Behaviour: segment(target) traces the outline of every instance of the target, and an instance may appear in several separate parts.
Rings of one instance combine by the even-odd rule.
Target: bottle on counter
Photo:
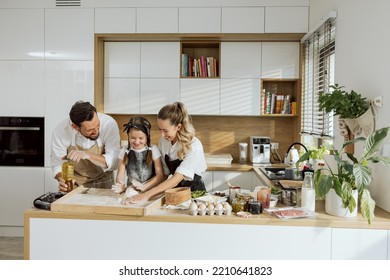
[[[305,172],[305,175],[302,187],[301,200],[301,207],[307,208],[308,209],[312,211],[315,211],[315,202],[316,198],[315,193],[313,178],[313,174],[310,172]]]
[[[62,164],[62,176],[67,186],[67,192],[69,192],[73,190],[74,169],[74,163],[68,160]]]

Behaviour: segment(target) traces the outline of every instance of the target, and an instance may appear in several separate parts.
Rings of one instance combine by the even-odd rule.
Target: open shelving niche
[[[181,56],[180,60],[181,78],[219,78],[220,66],[220,41],[211,41],[207,42],[197,41],[182,41],[180,45],[181,47]],[[200,68],[200,72],[195,70]],[[195,68],[195,64],[199,65]]]
[[[300,81],[297,79],[268,79],[265,78],[260,80],[260,116],[265,117],[295,117],[300,115]],[[277,96],[280,96],[284,99],[277,101],[277,100]],[[277,103],[281,104],[280,108]],[[289,100],[289,104],[285,101]],[[273,101],[275,103],[271,105]],[[288,109],[285,112],[284,109]],[[270,100],[270,96],[272,100],[274,101]],[[286,104],[286,107],[283,105]],[[267,101],[269,102],[267,105]]]

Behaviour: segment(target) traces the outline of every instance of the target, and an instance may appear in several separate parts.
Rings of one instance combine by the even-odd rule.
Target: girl
[[[195,137],[195,131],[191,123],[190,118],[183,103],[177,102],[172,104],[164,106],[159,112],[157,118],[157,123],[162,135],[159,142],[159,147],[162,154],[164,156],[163,165],[165,175],[171,175],[168,179],[149,191],[134,196],[129,198],[129,202],[134,203],[144,202],[153,196],[162,193],[166,190],[179,186],[187,186],[191,188],[191,191],[200,190],[205,190],[205,186],[201,176],[207,168],[202,145],[198,138]]]
[[[164,176],[161,159],[161,154],[156,145],[150,145],[150,133],[151,125],[149,121],[142,117],[133,117],[124,126],[124,130],[128,135],[128,146],[126,149],[122,150],[118,157],[119,161],[116,183],[112,188],[116,193],[121,193],[125,191],[126,187],[133,187],[126,192],[127,196],[133,195],[139,192],[144,192],[157,185],[164,180]],[[127,173],[127,183],[125,186],[124,179]],[[128,203],[127,199],[122,203],[126,204]]]

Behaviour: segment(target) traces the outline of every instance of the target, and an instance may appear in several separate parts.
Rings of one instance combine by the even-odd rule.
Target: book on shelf
[[[291,102],[291,97],[290,95],[286,95],[268,92],[264,89],[261,91],[260,98],[260,112],[262,115],[273,114],[296,114],[296,106],[296,102]],[[293,113],[292,106],[295,106],[294,109],[295,110]]]
[[[201,56],[198,58],[192,57],[187,54],[182,53],[182,58],[181,73],[182,77],[217,77],[217,59],[213,57],[209,57]]]

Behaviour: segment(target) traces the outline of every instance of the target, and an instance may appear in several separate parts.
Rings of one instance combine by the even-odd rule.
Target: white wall
[[[310,0],[310,10],[309,27],[314,25],[331,10],[336,10],[338,14],[336,29],[336,71],[335,79],[338,84],[345,85],[348,92],[352,89],[366,97],[372,99],[381,94],[384,98],[384,106],[377,109],[377,128],[389,126],[390,110],[389,73],[390,52],[388,50],[390,43],[390,36],[386,29],[390,24],[390,18],[388,14],[390,7],[390,2],[381,0],[363,1],[365,0],[334,0],[328,1],[314,0]],[[378,206],[390,212],[390,188],[388,183],[390,180],[390,174],[389,170],[382,166],[374,166],[374,180],[370,189],[371,193]],[[357,154],[361,153],[362,147],[358,146],[355,150]],[[385,141],[390,144],[390,137]],[[336,143],[341,141],[339,136]]]

